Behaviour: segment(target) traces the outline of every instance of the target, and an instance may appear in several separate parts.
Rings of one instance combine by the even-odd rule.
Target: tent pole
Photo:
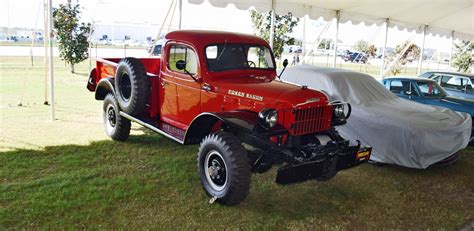
[[[275,0],[272,0],[271,11],[271,20],[270,29],[269,44],[272,49],[273,49],[274,39],[274,33],[275,27],[274,29],[275,19]]]
[[[306,14],[303,18],[303,30],[302,47],[302,53],[305,58],[306,54]],[[302,63],[306,62],[305,61],[304,57],[302,60]]]
[[[387,18],[385,24],[385,29],[384,46],[382,52],[382,57],[381,64],[380,75],[383,79],[385,64],[385,60],[387,44],[388,36],[389,22],[389,18]]]
[[[49,105],[48,100],[48,43],[49,39],[48,32],[48,7],[47,0],[43,0],[44,6],[44,30],[43,35],[44,55],[44,101],[43,105]]]
[[[338,11],[340,10],[336,11],[336,29],[334,45],[334,53],[333,68],[336,68],[337,54],[337,45],[338,37],[339,27],[340,11]]]
[[[420,75],[421,73],[423,59],[423,55],[425,46],[425,42],[426,34],[428,27],[428,25],[424,25],[423,32],[423,36],[422,45],[420,53],[419,61],[418,64],[417,75]]]
[[[454,35],[455,31],[452,31],[451,36],[451,46],[449,58],[448,69],[450,72],[452,63],[452,58],[454,46]]]
[[[53,62],[53,40],[54,36],[53,31],[53,17],[52,0],[48,0],[48,11],[49,9],[48,15],[48,19],[49,47],[49,68],[50,88],[50,92],[51,112],[51,120],[54,121],[55,119],[55,110],[54,89],[54,83]]]
[[[175,3],[175,0],[172,0],[169,7],[163,22],[156,37],[155,42],[154,41],[152,48],[151,46],[151,51],[149,55],[151,57],[153,54],[153,52],[158,41],[159,41],[161,34],[162,31],[165,25],[168,18],[170,12],[172,8]]]
[[[316,49],[318,48],[322,41],[321,39],[320,39],[323,33],[329,28],[332,23],[332,21],[330,21],[326,23],[326,24],[315,40],[312,44],[312,46]],[[312,51],[305,53],[303,57],[303,64],[305,61],[308,57],[308,55],[313,53],[313,51]],[[312,61],[314,58],[315,57],[312,57]]]
[[[179,0],[179,20],[178,29],[181,30],[182,24],[182,7],[183,3],[182,5],[182,0]]]

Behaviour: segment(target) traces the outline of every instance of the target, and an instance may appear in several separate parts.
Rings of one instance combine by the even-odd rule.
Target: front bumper
[[[312,156],[310,159],[301,163],[293,164],[288,164],[278,169],[276,180],[277,183],[282,184],[288,184],[300,182],[313,179],[323,181],[328,180],[336,175],[338,171],[356,166],[366,162],[370,159],[372,149],[371,147],[349,146],[347,142],[338,142],[331,145],[327,145],[323,147],[305,148],[306,152],[311,152]]]

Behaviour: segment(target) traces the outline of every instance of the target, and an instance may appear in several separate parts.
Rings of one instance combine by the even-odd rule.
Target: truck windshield
[[[273,69],[274,67],[273,57],[270,49],[264,46],[257,45],[241,44],[214,44],[216,45],[211,45],[206,48],[206,58],[209,70],[212,71],[220,71],[238,69]]]

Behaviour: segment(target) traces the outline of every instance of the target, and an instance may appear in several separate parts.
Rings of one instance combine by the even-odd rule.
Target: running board
[[[135,122],[155,132],[160,134],[177,142],[181,144],[184,144],[184,137],[181,139],[177,138],[166,132],[154,125],[146,122],[141,119],[134,117],[122,111],[120,111],[120,115],[131,121]],[[171,126],[172,127],[171,125],[166,124],[167,126]]]

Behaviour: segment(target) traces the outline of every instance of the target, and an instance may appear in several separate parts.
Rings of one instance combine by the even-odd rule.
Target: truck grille
[[[317,132],[324,131],[330,128],[331,124],[332,112],[333,108],[329,105],[330,106],[319,106],[315,107],[292,109],[290,117],[290,121],[294,121],[289,125],[291,135],[299,135]]]

